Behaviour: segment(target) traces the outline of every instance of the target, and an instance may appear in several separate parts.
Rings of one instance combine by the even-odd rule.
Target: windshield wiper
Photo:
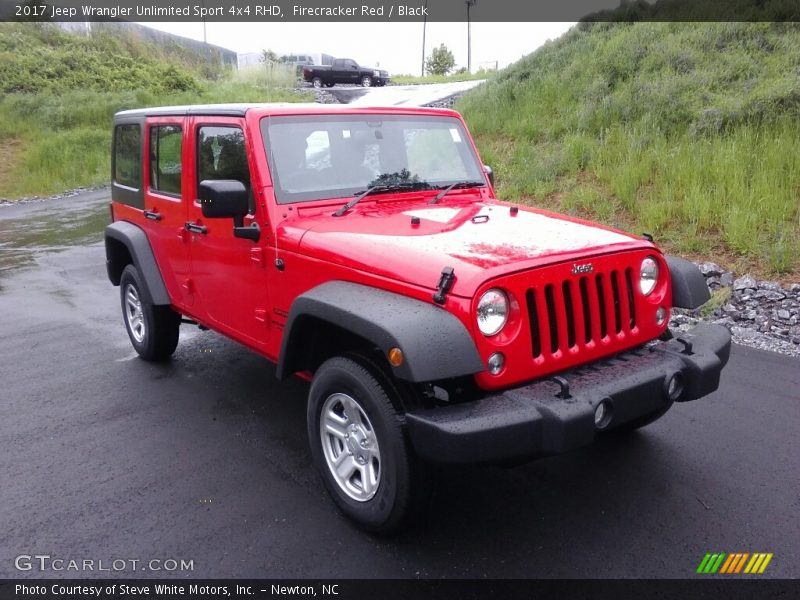
[[[484,187],[485,183],[481,181],[460,181],[462,182],[457,182],[450,185],[445,188],[440,192],[436,196],[430,200],[429,204],[435,204],[437,203],[452,190],[455,189],[475,187]]]
[[[357,194],[349,201],[345,204],[339,209],[333,213],[333,217],[339,217],[344,215],[348,211],[354,207],[360,200],[372,193],[381,189],[386,186],[373,186],[366,190]]]
[[[382,185],[373,186],[366,190],[357,194],[349,201],[334,213],[332,216],[339,217],[344,215],[366,196],[375,193],[387,193],[397,191],[423,189],[429,189],[430,185],[425,182],[409,182],[405,183]]]

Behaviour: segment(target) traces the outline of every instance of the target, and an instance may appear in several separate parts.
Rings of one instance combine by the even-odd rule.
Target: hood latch
[[[454,282],[454,269],[451,267],[444,267],[441,274],[439,282],[437,286],[437,292],[433,294],[433,300],[438,304],[442,305],[445,303],[446,295],[450,290]]]

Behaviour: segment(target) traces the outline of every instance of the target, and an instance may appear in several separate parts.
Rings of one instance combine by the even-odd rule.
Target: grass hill
[[[496,169],[499,195],[593,218],[634,231],[648,231],[681,253],[718,259],[733,266],[775,273],[800,272],[800,25],[785,23],[583,23],[516,63],[462,98],[457,108],[464,113],[486,162]]]
[[[0,198],[58,193],[67,189],[107,182],[109,178],[111,118],[117,110],[160,105],[239,101],[296,101],[304,98],[289,89],[277,89],[257,73],[244,77],[224,66],[215,50],[198,53],[179,45],[147,36],[134,26],[105,27],[89,37],[67,34],[54,26],[29,23],[0,23]]]

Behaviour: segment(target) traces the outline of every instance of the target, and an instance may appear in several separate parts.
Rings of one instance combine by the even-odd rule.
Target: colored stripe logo
[[[773,557],[773,553],[743,553],[706,553],[695,573],[702,574],[738,574],[742,573],[747,574],[762,574],[765,570]]]

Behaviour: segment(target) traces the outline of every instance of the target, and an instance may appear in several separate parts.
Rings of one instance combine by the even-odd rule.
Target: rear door
[[[201,305],[197,317],[217,329],[253,346],[262,346],[268,338],[268,292],[264,250],[268,239],[266,214],[264,208],[257,209],[253,193],[257,186],[251,175],[252,152],[245,132],[244,119],[225,117],[192,117],[190,138],[195,157],[190,187],[193,200],[188,205],[188,222],[191,254],[192,286]],[[198,182],[215,179],[238,180],[244,184],[250,194],[250,211],[243,221],[245,226],[258,226],[262,232],[259,242],[233,237],[233,218],[204,218],[198,199]]]
[[[187,283],[190,269],[189,250],[184,233],[186,217],[186,201],[190,193],[184,184],[183,166],[189,158],[189,149],[184,142],[185,117],[150,117],[145,122],[144,200],[144,224],[164,281],[173,302],[180,307],[190,307],[194,301]]]

